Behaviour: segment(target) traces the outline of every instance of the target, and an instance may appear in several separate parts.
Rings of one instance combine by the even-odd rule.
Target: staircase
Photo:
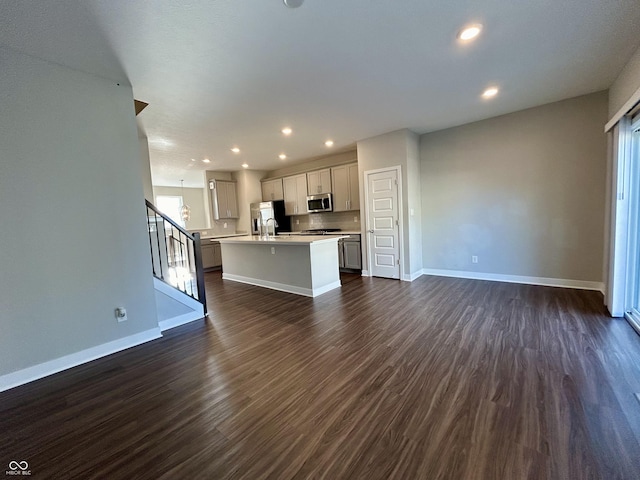
[[[199,234],[191,234],[157,209],[152,203],[146,200],[147,224],[158,315],[158,322],[162,331],[202,318],[206,315],[206,297]]]

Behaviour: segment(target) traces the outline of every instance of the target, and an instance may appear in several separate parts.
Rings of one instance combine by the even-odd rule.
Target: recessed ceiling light
[[[193,162],[197,161],[196,160],[192,158],[191,161]]]
[[[284,160],[288,157],[284,154],[280,154],[279,157],[282,160]]]
[[[284,135],[291,135],[292,131],[293,130],[289,127],[286,127],[281,130]]]
[[[240,153],[240,149],[238,147],[234,147],[230,149],[232,150],[231,151],[236,154]]]
[[[204,163],[210,163],[210,160],[207,158],[206,158],[201,161]]]
[[[464,28],[458,34],[457,38],[462,41],[468,41],[473,39],[477,37],[480,33],[482,29],[482,25],[478,24],[474,24]]]
[[[334,144],[333,140],[328,140],[325,142],[325,146],[330,147],[332,147]]]
[[[304,0],[283,0],[284,4],[289,8],[297,8],[301,6],[303,4]]]
[[[482,94],[482,97],[485,98],[491,98],[498,94],[499,89],[496,87],[489,87],[491,88],[487,88]]]
[[[241,166],[246,169],[247,168],[250,166],[246,163],[243,163]]]

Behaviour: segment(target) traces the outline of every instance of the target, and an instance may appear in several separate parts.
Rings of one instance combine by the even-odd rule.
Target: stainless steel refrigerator
[[[251,229],[253,235],[260,235],[260,222],[266,225],[267,220],[274,219],[276,223],[275,233],[291,231],[291,218],[285,215],[284,201],[280,200],[281,201],[272,201],[256,203],[252,203],[250,206],[251,214]],[[272,229],[273,221],[269,221],[269,232]]]

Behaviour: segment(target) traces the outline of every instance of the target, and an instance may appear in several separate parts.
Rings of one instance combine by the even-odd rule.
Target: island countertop
[[[305,245],[335,242],[341,238],[345,238],[348,236],[340,235],[316,235],[310,236],[290,235],[279,235],[273,236],[271,235],[267,238],[255,235],[247,236],[220,238],[219,240],[221,244],[252,244]]]
[[[315,297],[341,286],[339,270],[339,256],[338,241],[342,236],[315,235],[311,236],[271,236],[267,237],[253,236],[232,237],[220,239],[223,270],[223,280],[229,280],[306,296]]]

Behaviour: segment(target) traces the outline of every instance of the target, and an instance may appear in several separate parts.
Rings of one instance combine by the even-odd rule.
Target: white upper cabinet
[[[285,215],[302,215],[308,213],[306,197],[307,195],[307,178],[306,174],[294,175],[296,176],[285,177],[283,180],[283,186],[285,206]]]
[[[283,184],[283,180],[280,178],[276,179],[268,180],[262,180],[262,200],[267,201],[284,200]]]
[[[359,195],[359,187],[358,166],[357,163],[331,168],[332,190],[333,196],[333,212],[356,210],[360,210]]]
[[[330,169],[326,169],[320,170],[307,173],[307,189],[308,195],[312,195],[324,193],[332,193],[331,182],[331,174]]]
[[[234,182],[217,180],[212,180],[209,182],[210,188],[213,219],[238,218],[239,216],[236,188],[236,183]]]

